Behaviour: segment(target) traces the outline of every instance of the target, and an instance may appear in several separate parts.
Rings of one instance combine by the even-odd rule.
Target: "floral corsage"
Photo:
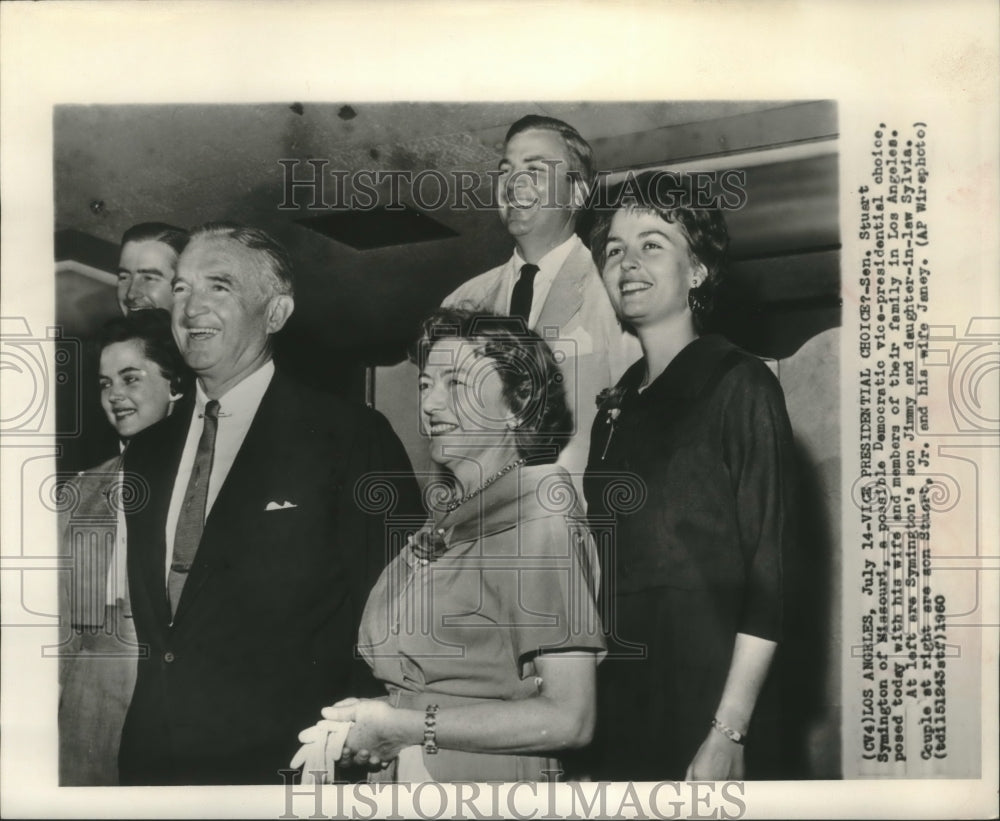
[[[613,436],[616,422],[621,413],[621,405],[625,391],[620,385],[612,388],[605,388],[596,396],[596,403],[600,412],[603,412],[610,429],[601,457],[604,461]]]
[[[407,543],[415,557],[423,563],[435,562],[449,547],[444,537],[444,530],[440,528],[436,529],[430,529],[425,527],[409,537]]]

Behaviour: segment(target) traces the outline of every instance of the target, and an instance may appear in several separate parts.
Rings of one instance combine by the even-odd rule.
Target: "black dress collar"
[[[681,350],[668,365],[640,395],[638,391],[646,372],[646,359],[642,358],[628,369],[619,382],[629,399],[669,396],[692,398],[699,395],[727,357],[739,349],[719,334],[708,334],[696,338]]]

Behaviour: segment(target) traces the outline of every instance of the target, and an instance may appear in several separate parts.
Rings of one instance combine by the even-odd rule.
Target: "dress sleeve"
[[[519,527],[520,539],[516,570],[506,604],[515,655],[522,666],[540,653],[579,650],[603,653],[605,645],[596,599],[599,572],[595,546],[585,524],[559,515],[523,522]]]
[[[794,540],[793,516],[794,458],[793,438],[782,391],[778,381],[764,364],[756,360],[748,360],[731,370],[723,429],[723,447],[734,493],[740,545],[745,569],[745,590],[739,632],[774,641],[782,639],[785,574]]]

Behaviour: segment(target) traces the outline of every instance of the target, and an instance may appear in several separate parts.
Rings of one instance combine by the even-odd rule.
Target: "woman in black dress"
[[[664,207],[648,174],[632,189],[630,203],[598,215],[591,236],[591,250],[617,314],[638,335],[644,354],[614,388],[597,398],[600,409],[593,428],[585,487],[591,523],[602,549],[604,608],[610,655],[600,671],[595,777],[617,780],[732,779],[774,777],[778,730],[773,686],[765,684],[781,634],[787,552],[791,539],[792,437],[781,388],[766,364],[717,335],[700,333],[729,248],[725,221],[719,210]]]

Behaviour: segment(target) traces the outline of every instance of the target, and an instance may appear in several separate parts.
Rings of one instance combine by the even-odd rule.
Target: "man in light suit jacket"
[[[193,409],[175,414],[136,437],[125,453],[125,470],[146,480],[149,502],[128,515],[128,576],[137,635],[150,654],[140,663],[136,688],[123,733],[119,764],[122,784],[276,784],[298,746],[297,732],[314,721],[320,709],[366,685],[355,677],[364,667],[354,656],[358,621],[368,593],[386,561],[385,509],[366,504],[357,482],[367,474],[380,471],[395,488],[398,509],[416,512],[420,496],[401,443],[380,414],[297,384],[273,367],[270,342],[295,307],[289,262],[284,250],[263,231],[218,223],[196,229],[181,256],[174,285],[173,330],[183,357],[198,377]]]
[[[586,466],[591,426],[596,415],[596,395],[614,384],[641,353],[637,339],[620,326],[589,252],[576,233],[577,223],[595,177],[592,148],[571,125],[553,118],[529,115],[515,122],[507,132],[500,169],[498,199],[500,217],[516,246],[510,260],[464,283],[444,300],[444,305],[522,317],[528,326],[544,337],[555,350],[566,379],[566,389],[577,429],[558,460],[573,476],[582,503],[582,473]]]

